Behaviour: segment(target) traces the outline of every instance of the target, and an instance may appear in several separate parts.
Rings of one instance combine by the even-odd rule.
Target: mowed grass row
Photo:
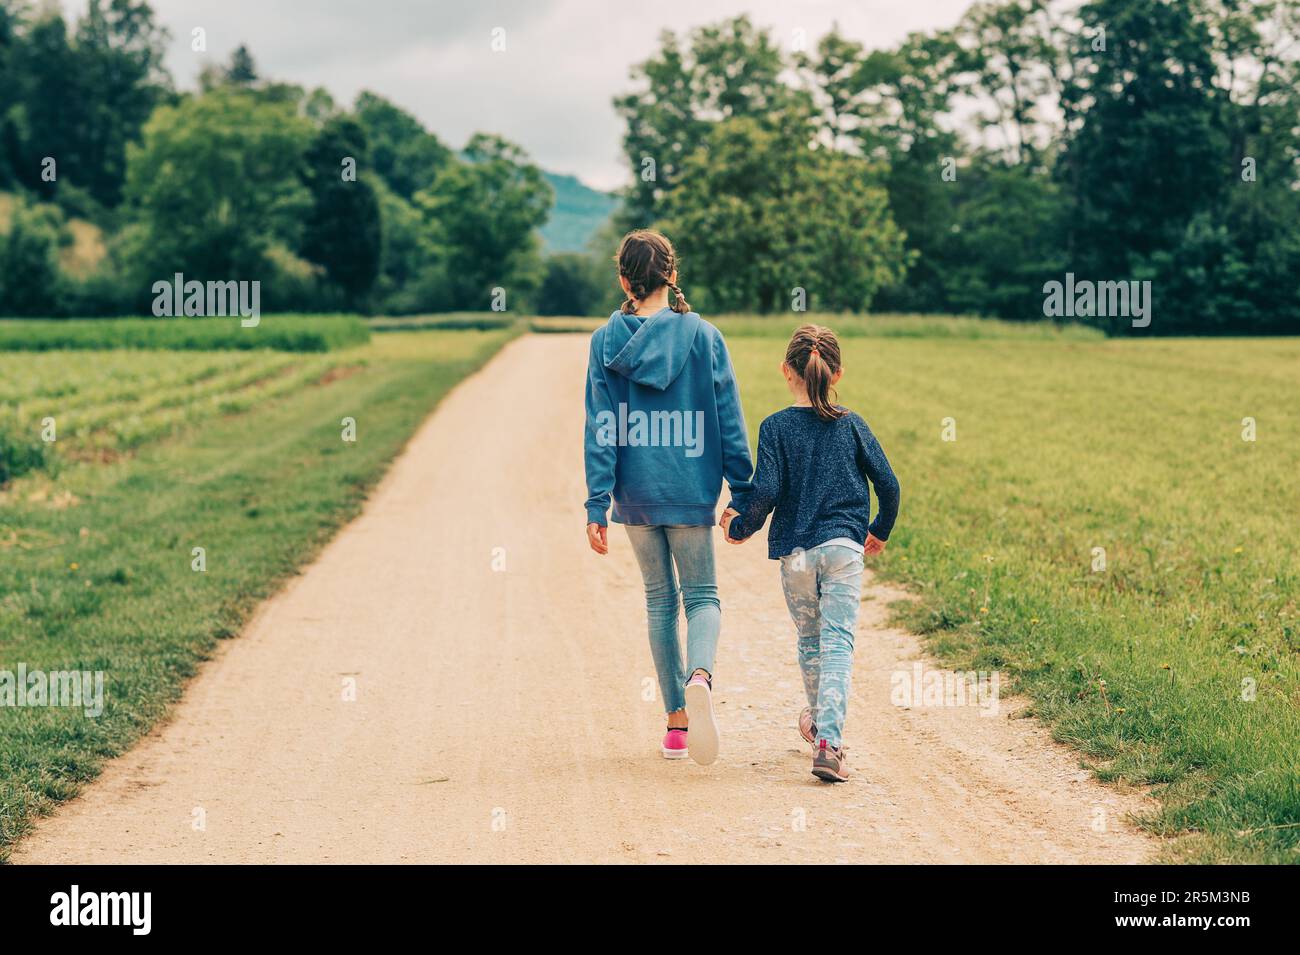
[[[1014,678],[1058,738],[1075,746],[1104,778],[1154,785],[1164,811],[1144,824],[1162,835],[1177,835],[1166,855],[1170,861],[1300,862],[1300,562],[1295,545],[1300,499],[1300,341],[1142,341],[918,340],[845,338],[841,400],[867,418],[891,458],[903,486],[900,522],[877,569],[912,586],[923,598],[903,614],[948,664],[964,669],[998,670]],[[763,417],[789,402],[777,370],[786,340],[736,337],[729,341],[741,380],[751,437]],[[1242,440],[1244,418],[1256,419],[1256,441]],[[956,441],[943,441],[944,419],[952,418]],[[1080,804],[1081,825],[1090,824],[1093,807]]]
[[[66,351],[38,353],[0,353],[0,429],[13,442],[31,443],[44,453],[78,458],[106,451],[125,451],[167,436],[186,425],[209,420],[213,415],[230,414],[294,391],[341,369],[355,370],[365,360],[349,352],[303,355],[282,352],[220,353],[119,350],[104,352]]]
[[[237,634],[250,613],[357,512],[366,493],[426,414],[457,381],[487,360],[514,333],[507,331],[394,333],[337,354],[349,374],[317,376],[313,356],[290,357],[313,372],[284,394],[252,393],[236,415],[215,410],[168,441],[154,442],[131,455],[94,463],[72,459],[54,475],[34,473],[11,483],[0,501],[0,670],[104,671],[106,706],[103,716],[88,718],[80,709],[0,707],[0,860],[37,814],[46,813],[96,775],[103,761],[122,752],[157,721],[219,639]],[[241,368],[202,355],[166,355],[178,370],[191,358],[209,377]],[[341,420],[356,419],[356,443],[343,442]],[[192,570],[193,547],[205,548],[207,572]],[[139,363],[145,379],[161,368]],[[178,371],[172,384],[184,388],[187,374]]]

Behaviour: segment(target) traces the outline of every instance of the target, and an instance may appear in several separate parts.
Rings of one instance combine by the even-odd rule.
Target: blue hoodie
[[[752,461],[733,368],[721,332],[693,312],[682,315],[665,308],[648,317],[617,312],[592,335],[586,391],[585,467],[589,497],[586,502],[587,522],[605,525],[612,498],[615,523],[712,526],[724,475],[734,496],[751,489]]]

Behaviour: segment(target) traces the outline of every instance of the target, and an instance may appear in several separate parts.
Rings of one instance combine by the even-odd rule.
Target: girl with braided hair
[[[734,495],[748,491],[752,470],[748,439],[732,364],[721,332],[692,311],[678,285],[678,261],[671,243],[660,233],[640,229],[625,236],[616,255],[619,280],[627,300],[592,337],[586,388],[585,464],[587,483],[587,539],[596,554],[608,554],[607,519],[624,525],[644,581],[650,646],[667,715],[667,731],[660,746],[664,758],[677,759],[688,755],[701,765],[714,762],[720,746],[711,693],[715,655],[721,624],[712,535],[723,478]],[[685,667],[676,631],[680,605],[685,607],[687,626]]]

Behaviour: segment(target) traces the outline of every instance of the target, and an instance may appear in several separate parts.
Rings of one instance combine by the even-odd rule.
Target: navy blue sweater
[[[899,486],[887,458],[865,421],[852,411],[833,421],[822,420],[811,407],[789,407],[766,418],[759,428],[758,461],[751,491],[734,495],[729,506],[739,512],[728,528],[732,539],[745,539],[761,528],[769,512],[775,511],[769,533],[769,557],[774,559],[844,536],[862,544],[868,533],[883,541],[887,540],[896,519],[899,501]],[[867,480],[875,489],[879,507],[875,520],[869,523],[870,497]]]

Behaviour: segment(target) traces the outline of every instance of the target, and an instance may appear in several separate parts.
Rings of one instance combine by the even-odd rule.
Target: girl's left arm
[[[865,422],[855,415],[853,422],[858,441],[858,467],[870,482],[878,500],[878,513],[869,526],[869,534],[881,541],[887,541],[897,516],[900,496],[899,483],[881,446]]]
[[[714,385],[720,429],[723,473],[733,496],[747,494],[752,487],[753,463],[749,449],[748,437],[734,371],[724,339],[719,331],[716,335],[714,347]]]

